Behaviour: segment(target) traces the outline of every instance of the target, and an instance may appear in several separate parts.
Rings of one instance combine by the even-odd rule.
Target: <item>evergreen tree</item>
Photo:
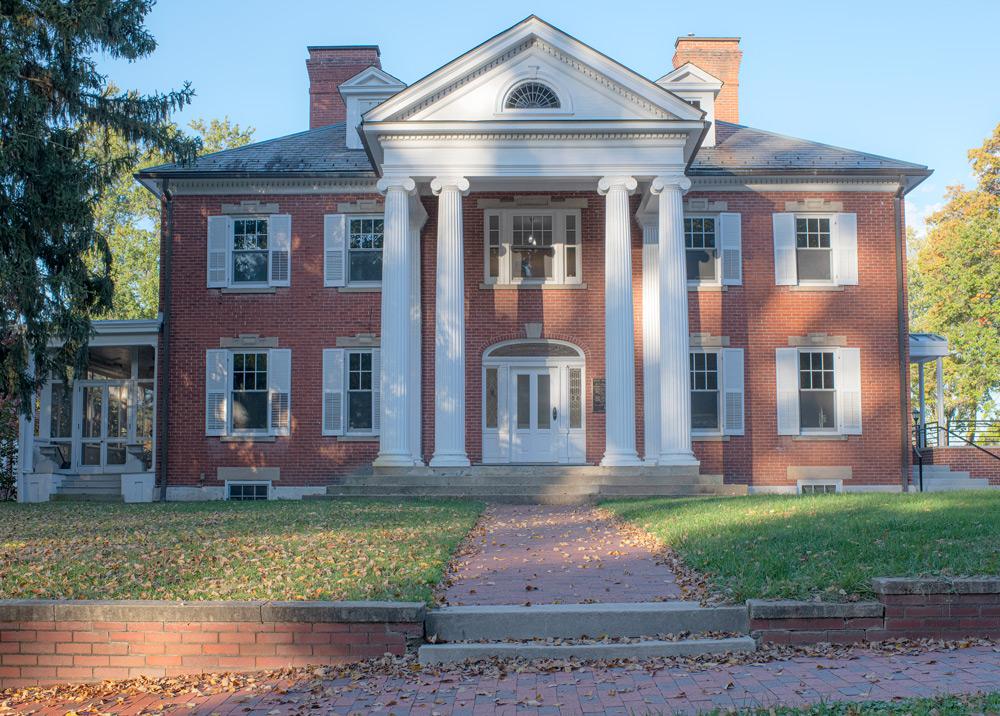
[[[198,141],[180,133],[167,122],[170,114],[189,103],[194,93],[187,83],[178,91],[150,95],[112,90],[94,62],[98,53],[133,61],[151,54],[157,45],[143,23],[153,0],[0,0],[0,395],[17,396],[26,408],[37,382],[50,370],[62,371],[82,361],[91,330],[90,318],[107,310],[112,302],[111,258],[107,234],[96,220],[97,207],[117,178],[147,150],[159,151],[177,161],[188,161],[198,150]],[[87,145],[95,135],[109,149],[114,135],[120,135],[132,149],[121,154],[87,152]],[[64,342],[61,351],[47,351],[51,339]]]

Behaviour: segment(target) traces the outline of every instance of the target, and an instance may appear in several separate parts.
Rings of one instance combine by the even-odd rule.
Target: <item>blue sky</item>
[[[147,21],[160,46],[152,56],[132,64],[103,58],[100,66],[119,86],[147,91],[172,89],[189,79],[198,95],[178,120],[229,116],[234,122],[255,127],[258,141],[308,128],[308,86],[304,62],[308,45],[379,44],[384,69],[409,84],[493,35],[533,13],[653,80],[670,69],[674,38],[687,33],[742,37],[741,120],[746,125],[926,164],[936,173],[910,195],[909,222],[920,225],[920,216],[940,204],[946,186],[971,179],[965,152],[983,141],[1000,119],[1000,0],[911,1],[767,2],[745,0],[630,2],[540,0],[492,2],[434,0],[430,2],[311,0],[160,0]]]

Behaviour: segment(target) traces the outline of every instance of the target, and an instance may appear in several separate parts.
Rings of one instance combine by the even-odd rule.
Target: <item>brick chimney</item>
[[[373,66],[381,69],[379,48],[375,45],[360,45],[356,46],[308,46],[309,57],[306,62],[310,83],[310,129],[345,121],[346,109],[345,103],[338,90],[339,85],[368,67]]]
[[[698,37],[691,35],[677,38],[672,65],[676,68],[690,62],[720,79],[724,83],[715,103],[715,116],[718,120],[739,124],[738,94],[739,82],[739,72],[742,55],[739,45],[740,37]]]

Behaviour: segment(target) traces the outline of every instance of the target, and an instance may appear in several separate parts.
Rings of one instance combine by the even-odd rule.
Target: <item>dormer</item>
[[[701,146],[710,147],[715,145],[715,108],[716,100],[723,86],[723,81],[690,62],[687,62],[657,80],[657,84],[667,89],[685,101],[702,110],[706,113],[705,119],[711,123]]]
[[[338,88],[346,107],[346,147],[354,149],[364,148],[357,130],[361,123],[364,113],[406,88],[406,84],[377,67],[369,66],[343,83]]]

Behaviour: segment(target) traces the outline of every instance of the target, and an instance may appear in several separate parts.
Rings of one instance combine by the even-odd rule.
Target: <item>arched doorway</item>
[[[484,463],[583,464],[586,453],[584,379],[585,361],[582,351],[571,343],[554,340],[528,339],[501,342],[487,349],[483,357],[483,404],[482,426]]]

